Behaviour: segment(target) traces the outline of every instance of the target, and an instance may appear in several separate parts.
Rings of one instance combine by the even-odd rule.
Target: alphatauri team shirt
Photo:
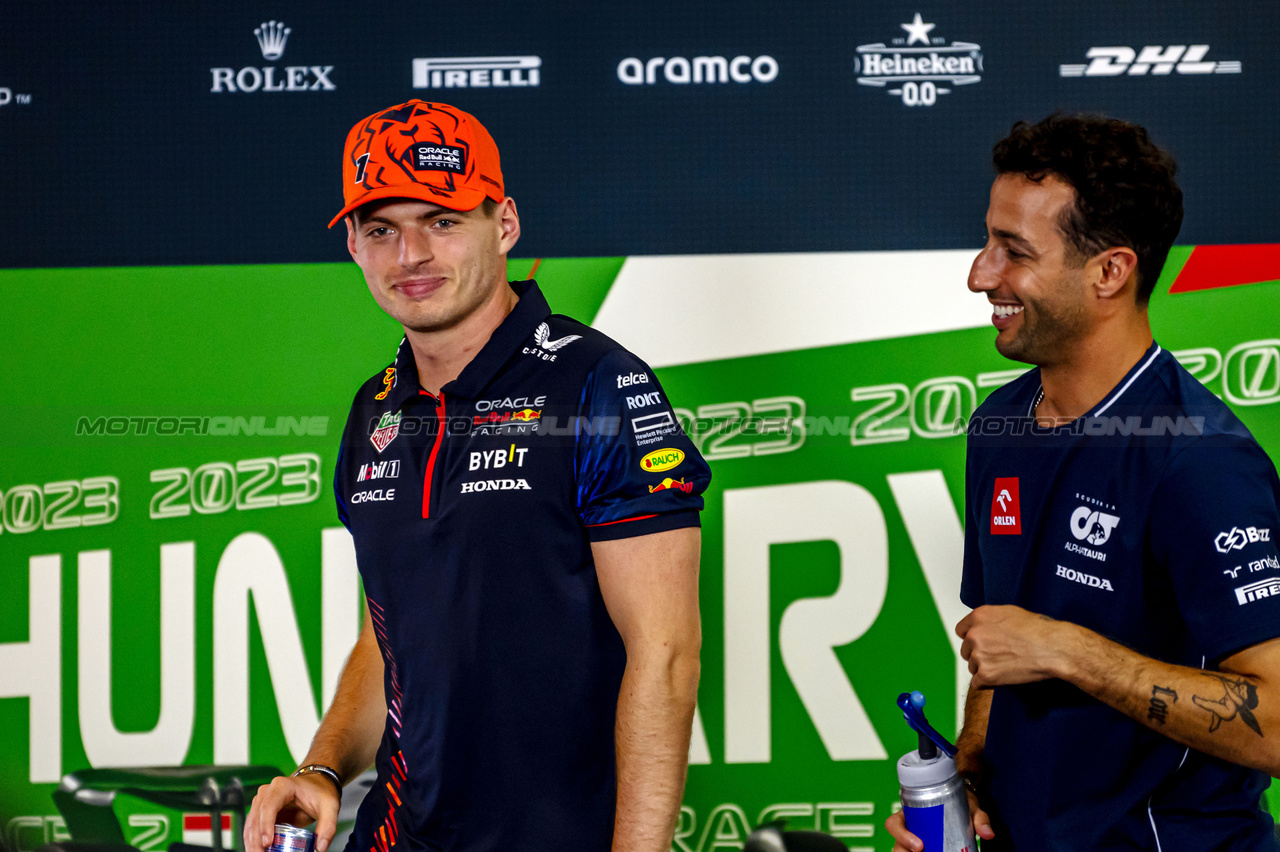
[[[1277,551],[1280,493],[1275,467],[1238,418],[1155,343],[1123,379],[1088,415],[1060,428],[1038,428],[1032,415],[1041,380],[1036,369],[994,392],[975,414],[969,426],[965,552],[961,598],[968,607],[1006,603],[1083,626],[1150,658],[1211,671],[1233,653],[1280,636],[1280,555]],[[1260,744],[1280,731],[1262,730],[1252,712],[1258,701],[1250,683],[1224,672],[1222,679],[1206,675],[1198,688],[1174,692],[1143,683],[1154,731],[1060,679],[994,689],[987,728],[984,778],[998,839],[982,844],[986,849],[1187,852],[1277,850],[1271,818],[1258,808],[1267,775],[1188,748],[1159,733],[1162,713],[1195,713],[1209,733],[1229,727]]]
[[[610,846],[615,806],[614,722],[626,654],[602,599],[592,557],[591,543],[696,526],[710,470],[686,435],[651,369],[612,340],[572,319],[552,314],[535,283],[513,282],[520,300],[475,358],[435,397],[420,389],[410,344],[402,342],[393,362],[358,391],[344,432],[335,479],[339,515],[351,533],[385,672],[386,727],[376,760],[377,780],[359,811],[349,848],[353,852],[388,852],[392,849],[503,850],[606,850]]]

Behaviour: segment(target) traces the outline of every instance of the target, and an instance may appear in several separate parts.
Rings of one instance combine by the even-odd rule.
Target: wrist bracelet
[[[341,799],[343,789],[343,785],[340,777],[335,770],[325,765],[319,764],[308,764],[297,769],[292,775],[292,777],[297,777],[310,774],[321,774],[330,780],[334,785]]]

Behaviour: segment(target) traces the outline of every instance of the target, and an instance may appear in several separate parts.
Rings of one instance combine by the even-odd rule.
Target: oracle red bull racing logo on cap
[[[658,485],[648,487],[649,493],[655,493],[671,489],[679,490],[688,493],[692,493],[693,487],[693,483],[685,483],[683,478],[675,479],[668,477],[662,480]]]
[[[369,438],[376,450],[380,453],[392,442],[399,432],[402,416],[401,412],[385,412],[382,417],[377,427]]]
[[[992,500],[990,533],[994,535],[1021,535],[1019,487],[1018,477],[998,477],[995,481]]]
[[[676,467],[682,463],[686,454],[680,449],[663,449],[651,452],[643,457],[640,464],[644,472],[660,472]]]

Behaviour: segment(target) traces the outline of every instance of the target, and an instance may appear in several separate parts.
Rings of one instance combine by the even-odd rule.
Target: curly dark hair
[[[1056,113],[1034,124],[1023,121],[1014,124],[1009,135],[993,147],[993,162],[999,174],[1021,174],[1037,182],[1052,173],[1075,189],[1075,204],[1065,210],[1059,227],[1080,262],[1110,247],[1123,246],[1133,249],[1138,257],[1137,305],[1147,304],[1183,220],[1182,193],[1174,179],[1177,167],[1172,156],[1151,142],[1146,128],[1121,120],[1098,115]]]

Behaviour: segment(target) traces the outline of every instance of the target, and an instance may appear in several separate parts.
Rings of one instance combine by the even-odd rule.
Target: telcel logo
[[[1060,64],[1060,77],[1140,76],[1150,74],[1160,76],[1176,72],[1183,75],[1224,74],[1242,74],[1242,63],[1238,61],[1204,61],[1210,47],[1206,44],[1193,45],[1147,45],[1139,52],[1128,46],[1092,47],[1085,53],[1089,64]]]
[[[697,56],[691,60],[684,57],[654,57],[644,61],[635,57],[624,58],[617,67],[617,75],[620,81],[629,85],[653,85],[657,83],[660,68],[664,81],[677,85],[711,83],[725,83],[731,80],[738,83],[771,83],[779,74],[779,64],[773,57],[766,55],[751,57],[740,55],[731,59],[721,56]]]

